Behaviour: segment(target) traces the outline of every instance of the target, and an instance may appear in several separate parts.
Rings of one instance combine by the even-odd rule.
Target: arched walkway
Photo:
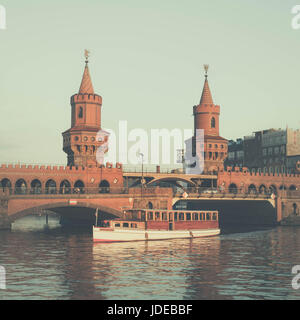
[[[15,194],[26,194],[27,192],[27,184],[25,180],[24,179],[20,179],[16,181],[15,186]]]
[[[106,180],[102,180],[99,185],[99,193],[109,193],[110,191],[110,185],[108,181]]]
[[[233,193],[236,194],[238,190],[236,184],[232,183],[229,185],[228,191],[229,189],[229,193]]]
[[[259,189],[259,193],[262,194],[266,194],[267,193],[267,189],[265,185],[260,185]]]
[[[71,185],[69,181],[68,180],[64,180],[60,183],[60,187],[59,192],[61,194],[70,194],[71,192]]]
[[[9,193],[12,193],[12,185],[10,180],[6,178],[5,178],[1,180],[0,183],[0,188],[5,192],[7,190],[9,190]]]
[[[271,185],[269,188],[269,193],[272,194],[272,193],[276,195],[277,195],[277,187],[275,185]]]
[[[77,180],[74,185],[74,193],[81,193],[81,194],[85,193],[85,188],[84,184],[81,180]]]
[[[30,193],[33,194],[41,194],[42,192],[42,186],[41,182],[37,179],[34,179],[31,183],[31,188]]]
[[[252,185],[249,185],[248,189],[248,193],[251,194],[257,194],[257,190],[255,185],[254,184],[250,184]]]
[[[46,194],[56,194],[56,182],[53,180],[51,179],[47,181],[45,185],[45,190]]]

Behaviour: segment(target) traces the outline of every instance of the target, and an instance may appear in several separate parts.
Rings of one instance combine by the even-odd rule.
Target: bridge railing
[[[0,187],[0,196],[7,196],[11,195],[28,196],[51,195],[79,195],[77,196],[91,194],[89,195],[114,194],[142,195],[167,195],[172,196],[173,192],[171,188],[164,188],[155,186],[155,187],[99,187],[92,187],[58,188],[30,188],[18,187],[14,189],[5,187]]]
[[[171,167],[158,166],[150,165],[146,166],[144,165],[142,171],[141,165],[137,166],[129,166],[123,165],[123,173],[135,173],[142,174],[142,172],[146,174],[149,173],[153,173],[172,174],[183,174],[185,173],[182,167],[177,168]],[[211,176],[209,175],[214,176],[217,174],[214,172],[208,172],[204,175]]]
[[[189,187],[182,191],[178,192],[178,190],[174,192],[174,197],[203,197],[208,198],[219,197],[223,198],[228,197],[232,198],[236,197],[249,198],[269,198],[274,197],[277,195],[271,191],[265,190],[262,192],[257,192],[252,190],[250,191],[243,189],[227,188],[195,187]]]
[[[25,196],[54,195],[84,195],[91,194],[95,195],[108,194],[126,194],[136,196],[148,196],[146,195],[182,197],[184,198],[191,197],[200,197],[211,198],[222,197],[220,198],[228,197],[232,198],[236,197],[259,198],[269,198],[277,195],[269,191],[260,192],[248,191],[243,189],[225,188],[197,187],[187,187],[183,189],[176,187],[171,188],[169,187],[150,187],[144,186],[142,187],[98,187],[88,188],[84,187],[66,188],[29,188],[29,189],[20,187],[15,189],[9,188],[0,188],[0,196],[18,195]]]

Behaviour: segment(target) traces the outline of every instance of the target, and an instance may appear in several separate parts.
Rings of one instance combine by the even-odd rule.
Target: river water
[[[22,300],[33,299],[80,299],[157,300],[234,299],[300,299],[300,289],[294,289],[291,283],[294,276],[291,272],[292,266],[300,264],[300,227],[278,227],[262,231],[222,234],[218,237],[187,240],[176,240],[152,242],[93,244],[91,230],[61,229],[57,218],[49,217],[49,229],[44,229],[45,217],[28,216],[15,222],[11,231],[0,231],[0,266],[5,268],[6,289],[0,289],[0,299]]]

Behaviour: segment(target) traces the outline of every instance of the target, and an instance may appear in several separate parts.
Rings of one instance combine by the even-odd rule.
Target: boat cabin
[[[111,230],[118,229],[162,230],[192,230],[216,228],[219,228],[218,215],[218,211],[208,211],[172,210],[150,209],[131,209],[123,212],[123,217],[118,219],[102,221],[101,227],[110,228]]]

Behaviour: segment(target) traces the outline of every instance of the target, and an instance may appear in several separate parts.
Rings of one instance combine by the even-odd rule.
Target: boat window
[[[162,220],[167,220],[167,214],[168,213],[164,212],[162,214]]]
[[[206,215],[206,220],[210,220],[210,213],[207,212]]]
[[[130,227],[129,226],[129,224],[127,223],[123,223],[123,227],[126,228]]]
[[[177,221],[178,219],[178,213],[176,211],[174,214],[174,221]]]
[[[179,214],[179,220],[182,220],[180,221],[184,220],[184,214],[185,213],[181,212]]]
[[[186,213],[186,220],[190,221],[191,219],[191,213]]]
[[[115,226],[116,227],[120,227],[121,226],[120,223],[115,223],[114,227]]]
[[[193,220],[198,221],[198,213],[193,213]]]
[[[213,218],[211,219],[216,221],[217,219],[217,214],[218,213],[214,212],[212,217]]]
[[[131,223],[131,228],[137,228],[137,224],[135,223]]]
[[[148,212],[148,220],[153,220],[153,212]]]
[[[160,212],[155,212],[155,220],[160,220]]]

